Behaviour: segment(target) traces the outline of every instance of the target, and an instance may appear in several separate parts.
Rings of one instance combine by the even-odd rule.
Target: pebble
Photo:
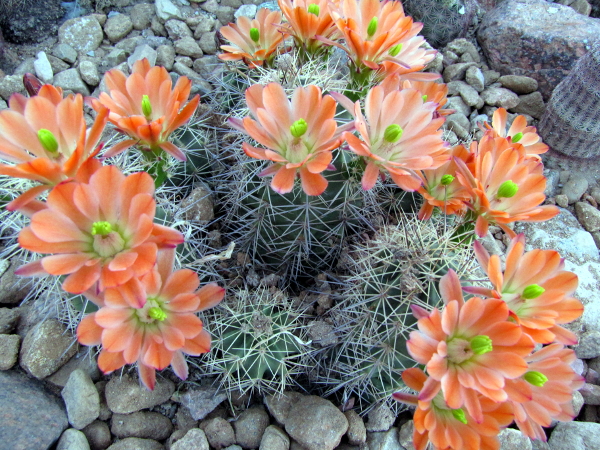
[[[394,423],[396,417],[390,408],[384,403],[371,410],[368,415],[368,420],[366,426],[366,430],[370,432],[388,431]]]
[[[69,428],[63,432],[57,444],[56,450],[90,450],[90,446],[84,433],[78,430],[73,428]]]
[[[239,417],[233,423],[233,427],[235,431],[236,442],[244,448],[251,449],[259,447],[264,431],[269,425],[269,417],[265,410],[261,407],[252,407],[240,413]]]
[[[163,22],[173,18],[179,19],[183,18],[181,11],[171,0],[155,0],[156,13],[159,19],[161,19]]]
[[[479,109],[483,107],[484,103],[483,99],[479,95],[476,89],[466,83],[459,85],[459,93],[465,104],[474,108]]]
[[[507,428],[499,432],[498,439],[500,442],[500,450],[532,450],[531,441],[528,437],[522,434],[518,429]]]
[[[552,169],[544,169],[543,173],[546,178],[546,188],[544,194],[548,197],[553,197],[557,194],[559,180],[560,176],[560,172],[556,170]]]
[[[173,47],[169,45],[160,45],[156,50],[156,64],[165,67],[168,71],[172,70],[174,64],[175,58],[175,51]]]
[[[109,427],[104,421],[96,420],[81,430],[86,437],[92,450],[103,450],[110,446],[112,442],[112,438]]]
[[[348,439],[348,442],[353,445],[363,445],[366,441],[366,428],[362,418],[353,410],[349,410],[344,412],[344,414],[348,422],[348,429],[346,434]]]
[[[586,178],[582,176],[570,176],[568,180],[564,185],[561,193],[567,196],[569,204],[572,204],[580,200],[583,194],[587,191],[588,187],[588,182]]]
[[[49,83],[52,81],[54,74],[52,66],[45,52],[42,51],[37,54],[37,58],[34,62],[34,67],[36,76],[41,79],[45,83]]]
[[[180,55],[187,56],[194,58],[199,58],[203,56],[203,52],[201,48],[198,44],[193,37],[184,37],[174,42],[174,48],[176,53]]]
[[[595,232],[600,230],[600,211],[588,203],[584,202],[576,202],[575,205],[575,210],[577,217],[579,221],[584,227],[588,232]]]
[[[102,28],[95,17],[91,16],[85,16],[66,20],[60,27],[58,33],[59,44],[67,44],[73,48],[76,52],[85,53],[95,50],[101,45],[104,35]]]
[[[203,430],[210,445],[218,449],[229,446],[236,443],[236,439],[234,430],[231,424],[223,418],[219,417],[215,417],[207,420],[201,423],[200,428]]]
[[[113,377],[107,384],[105,390],[105,394],[108,407],[113,413],[126,414],[153,407],[169,400],[175,390],[175,384],[169,380],[162,378],[158,378],[155,387],[153,391],[148,390],[145,386],[142,386],[138,380],[128,375],[124,375],[121,377]]]
[[[212,197],[212,193],[209,187],[204,185],[199,185],[198,187],[194,188],[188,197],[187,197],[181,202],[180,207],[184,214],[185,219],[197,221],[201,223],[206,224],[214,219],[214,207]]]
[[[369,450],[401,450],[402,447],[399,441],[399,435],[397,427],[392,427],[389,431],[381,432],[371,432],[367,433],[367,443]]]
[[[189,390],[182,395],[179,400],[182,405],[188,408],[193,419],[196,420],[202,420],[227,398],[226,394],[222,392],[218,392],[216,388],[206,386]]]
[[[71,91],[75,93],[79,93],[85,96],[90,96],[90,91],[87,85],[83,81],[77,69],[75,68],[71,68],[59,73],[54,76],[54,85],[61,88],[65,90]]]
[[[462,56],[465,54],[469,54],[473,61],[478,63],[482,61],[481,60],[479,53],[477,49],[473,43],[464,38],[459,38],[450,42],[446,47],[449,50],[453,52],[458,55]]]
[[[596,423],[582,422],[559,422],[553,431],[548,442],[550,450],[588,450],[595,449],[600,441],[600,424]]]
[[[137,30],[143,30],[149,27],[151,23],[152,18],[156,10],[154,5],[146,3],[141,3],[133,6],[130,12],[130,17],[132,24],[133,28]]]
[[[451,109],[456,110],[456,112],[460,113],[465,116],[467,116],[471,113],[471,109],[463,100],[460,96],[452,96],[454,97],[449,97],[447,102],[444,107],[446,109]]]
[[[260,443],[259,450],[288,450],[290,446],[290,439],[285,432],[278,427],[274,425],[269,425],[265,430]]]
[[[600,204],[600,188],[598,187],[593,187],[590,192],[590,195],[593,197],[596,202]]]
[[[579,391],[583,397],[585,404],[590,405],[596,405],[596,406],[600,405],[600,386],[588,383],[585,384]]]
[[[160,443],[154,440],[138,438],[134,437],[130,437],[118,441],[114,443],[109,447],[105,450],[164,450],[164,446]]]
[[[119,438],[134,437],[152,439],[159,441],[166,439],[171,433],[173,429],[171,421],[165,416],[157,412],[141,411],[128,414],[113,414],[111,421],[111,433]]]
[[[115,43],[120,41],[131,32],[133,28],[133,24],[129,16],[125,14],[118,14],[108,18],[104,26],[104,31],[106,35],[111,42]]]
[[[194,32],[194,39],[200,39],[203,34],[214,30],[217,20],[209,16],[204,16],[200,23],[195,27]],[[250,6],[256,6],[254,5],[247,5]]]
[[[80,369],[76,369],[71,374],[66,384],[61,393],[61,395],[66,405],[69,422],[73,428],[80,430],[88,425],[98,418],[100,410],[100,399],[99,394],[89,375],[84,371]]]
[[[475,64],[473,61],[468,63],[459,63],[450,65],[445,68],[443,74],[443,78],[444,82],[447,82],[455,80],[461,80],[463,79],[468,68],[474,66]]]
[[[209,450],[209,444],[206,436],[203,430],[197,428],[193,428],[188,431],[183,437],[171,445],[170,450]]]
[[[202,34],[200,38],[198,43],[202,50],[206,54],[213,55],[218,52],[218,49],[216,41],[216,32],[207,32]]]
[[[541,93],[536,91],[530,94],[522,95],[519,96],[519,104],[510,111],[520,114],[526,114],[537,119],[541,118],[544,112],[546,107]]]
[[[52,51],[52,55],[70,64],[72,64],[76,61],[77,57],[77,51],[73,47],[68,44],[64,43],[59,43],[54,47]]]
[[[503,75],[498,80],[502,85],[504,87],[512,91],[517,94],[529,94],[537,91],[538,87],[538,82],[534,79],[526,76],[512,75]]]
[[[566,195],[560,194],[555,196],[555,200],[557,205],[563,208],[567,208],[569,204],[569,199]]]
[[[100,77],[96,65],[90,61],[85,60],[80,62],[79,67],[79,72],[82,80],[86,83],[91,86],[98,86],[100,82]]]
[[[148,59],[149,63],[152,65],[156,64],[158,55],[157,51],[153,49],[153,48],[146,44],[136,46],[132,54],[127,58],[127,64],[131,70],[136,61],[141,60],[145,58]]]
[[[575,418],[576,417],[577,417],[581,411],[585,401],[582,394],[578,391],[574,391],[572,395],[572,404]]]
[[[447,116],[446,120],[445,125],[447,129],[454,132],[459,138],[463,139],[467,139],[469,135],[470,123],[468,118],[463,114],[458,112]]]
[[[481,69],[475,66],[470,66],[465,73],[465,81],[471,86],[479,93],[483,91],[485,87],[485,78]]]
[[[180,20],[171,19],[171,20],[166,21],[164,25],[170,39],[174,41],[181,39],[185,37],[193,37],[193,33],[186,23]]]
[[[14,330],[16,326],[20,316],[20,312],[18,308],[0,308],[0,334],[10,334]]]
[[[481,93],[481,97],[486,105],[501,107],[507,109],[511,109],[518,105],[519,101],[517,94],[507,89],[499,87],[488,87]]]
[[[487,87],[491,85],[496,82],[500,78],[501,74],[498,72],[494,70],[482,70],[485,82],[485,86]]]
[[[288,416],[292,406],[300,400],[303,396],[302,394],[292,391],[284,391],[281,395],[279,394],[268,395],[264,397],[264,402],[271,416],[281,425],[285,425]]]
[[[8,75],[1,79],[0,80],[0,97],[8,101],[12,94],[17,93],[24,91],[24,86],[22,76],[16,75]],[[1,303],[7,303],[9,302],[3,301]]]
[[[10,369],[17,363],[18,358],[20,341],[21,339],[19,335],[0,334],[0,370],[2,371]]]

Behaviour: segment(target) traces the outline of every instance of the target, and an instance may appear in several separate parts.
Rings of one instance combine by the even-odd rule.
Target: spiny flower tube
[[[420,400],[421,395],[415,395],[398,392],[393,394],[393,398],[400,402],[416,406],[413,419],[414,423],[413,443],[416,450],[425,450],[430,442],[437,450],[498,450],[500,446],[497,436],[501,429],[510,424],[513,419],[510,403],[497,403],[478,394],[476,399],[480,405],[483,419],[478,421],[471,416],[468,411],[461,408],[451,408],[445,401],[441,392],[437,393],[434,397],[428,400]],[[427,375],[419,368],[410,368],[403,371],[402,378],[406,386],[418,392],[423,392],[428,380]]]
[[[271,62],[279,46],[288,35],[281,29],[282,14],[278,11],[272,11],[266,8],[260,8],[254,20],[241,15],[236,22],[220,28],[220,32],[232,45],[224,45],[220,48],[226,52],[218,55],[221,60],[228,61],[243,60],[251,69]]]
[[[323,42],[316,38],[319,36],[332,40],[336,39],[339,32],[332,19],[329,11],[328,0],[278,0],[279,6],[288,23],[282,24],[282,29],[293,38],[297,46],[303,49],[309,53],[314,54],[324,46]]]
[[[524,115],[518,115],[507,130],[507,111],[503,108],[499,108],[494,112],[491,127],[486,121],[485,128],[494,136],[504,137],[513,143],[518,143],[524,146],[527,156],[539,159],[539,155],[547,152],[549,147],[541,141],[541,137],[537,134],[535,126],[527,126],[527,122]]]
[[[453,409],[465,407],[469,414],[480,424],[484,419],[479,393],[495,402],[505,402],[508,398],[504,388],[506,380],[522,376],[528,368],[524,359],[534,348],[534,341],[522,332],[518,325],[508,320],[509,312],[507,305],[501,300],[474,297],[464,302],[459,278],[451,269],[440,281],[440,293],[445,305],[442,313],[436,308],[430,313],[413,304],[413,311],[418,319],[418,331],[411,332],[407,347],[410,354],[418,363],[425,364],[429,377],[419,395],[419,400],[432,401],[441,390],[446,404]]]
[[[134,277],[139,277],[149,272],[155,266],[158,249],[173,248],[184,241],[180,232],[153,222],[155,214],[154,185],[152,178],[145,172],[125,176],[114,166],[100,167],[90,178],[88,183],[74,181],[60,184],[49,193],[45,209],[34,213],[31,218],[31,224],[19,233],[19,243],[21,247],[31,251],[50,255],[21,267],[15,272],[19,275],[68,275],[61,286],[69,293],[79,294],[89,289],[97,282],[95,289],[101,291],[108,288],[122,286]],[[140,301],[133,290],[131,304]]]
[[[437,168],[449,160],[448,148],[442,138],[442,130],[443,118],[432,118],[436,109],[436,104],[423,101],[422,93],[414,89],[386,92],[385,88],[377,85],[368,92],[365,102],[365,115],[363,115],[359,101],[354,106],[355,126],[362,140],[349,132],[344,132],[344,138],[348,143],[350,150],[364,158],[367,164],[362,180],[363,189],[370,190],[375,184],[380,172],[388,173],[395,183],[404,190],[415,191],[421,186],[421,179],[417,172],[421,170]]]
[[[64,181],[74,178],[84,163],[98,153],[101,147],[98,143],[107,121],[108,111],[104,106],[98,107],[98,114],[91,128],[87,130],[83,108],[83,99],[80,94],[63,97],[62,90],[51,85],[43,85],[34,97],[27,98],[20,94],[13,94],[9,101],[9,108],[0,112],[0,158],[13,164],[0,164],[0,175],[32,180],[42,184],[29,189],[6,206],[10,210],[16,210],[24,207],[43,192]]]
[[[145,58],[134,63],[132,74],[128,77],[118,69],[112,69],[105,74],[105,81],[109,93],[102,92],[98,99],[90,99],[92,107],[97,111],[104,107],[110,109],[109,121],[130,138],[113,146],[103,156],[110,157],[118,154],[135,145],[141,145],[144,150],[153,152],[159,158],[163,151],[183,162],[187,157],[181,150],[168,140],[173,131],[185,124],[195,112],[200,99],[198,94],[187,103],[192,85],[191,80],[184,76],[179,78],[174,88],[169,74],[164,67],[150,65],[149,61]]]
[[[183,354],[196,356],[210,351],[211,337],[203,328],[202,322],[195,313],[214,307],[223,299],[225,291],[214,283],[206,285],[199,289],[198,275],[189,269],[173,271],[174,250],[159,252],[157,264],[150,272],[131,281],[139,285],[139,291],[144,299],[142,307],[136,307],[131,304],[120,288],[110,288],[98,295],[91,292],[86,293],[87,297],[101,309],[83,318],[77,329],[77,336],[80,343],[86,345],[103,345],[98,360],[98,367],[105,373],[110,373],[125,365],[137,362],[140,378],[146,387],[152,391],[155,384],[155,372],[171,365],[176,375],[183,380],[187,379],[188,367]]]
[[[329,95],[323,96],[320,88],[313,85],[296,88],[290,102],[282,86],[277,83],[270,83],[266,86],[254,85],[246,90],[246,101],[252,115],[256,120],[247,116],[243,120],[232,118],[228,120],[231,126],[249,135],[267,149],[259,149],[244,142],[243,149],[248,156],[274,162],[259,175],[274,175],[271,185],[276,192],[283,194],[291,192],[298,172],[303,190],[309,195],[319,195],[325,191],[328,183],[321,172],[331,167],[332,155],[331,151],[339,146],[342,141],[339,134],[344,130],[338,127],[334,118],[336,107],[336,101]]]
[[[479,242],[474,243],[475,254],[481,266],[493,285],[493,289],[472,286],[463,288],[466,292],[504,300],[524,332],[536,342],[546,344],[557,341],[566,345],[577,345],[577,335],[559,325],[569,323],[580,317],[583,312],[583,304],[573,296],[578,284],[578,278],[575,273],[565,270],[565,262],[557,251],[535,249],[525,253],[525,239],[523,234],[519,234],[511,241],[506,254],[506,269],[502,271],[499,256],[489,254]]]

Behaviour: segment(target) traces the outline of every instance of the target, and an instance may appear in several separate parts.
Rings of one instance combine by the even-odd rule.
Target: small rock
[[[45,83],[50,83],[54,75],[53,69],[47,56],[45,52],[42,51],[37,54],[37,58],[34,62],[35,73],[37,77],[41,79]]]
[[[19,335],[0,334],[0,370],[2,371],[10,369],[15,365],[18,359],[20,339]]]
[[[588,383],[585,384],[579,391],[583,397],[585,404],[590,405],[600,405],[600,386]]]
[[[574,391],[573,393],[572,406],[573,404],[574,416],[576,417],[578,416],[584,404],[584,399],[582,395],[579,391]]]
[[[498,439],[500,442],[500,450],[531,450],[531,440],[526,436],[522,434],[519,430],[507,428],[499,432]]]
[[[173,66],[173,70],[179,75],[188,77],[193,83],[191,93],[193,95],[201,91],[204,94],[212,91],[213,89],[211,85],[190,68],[180,63],[176,62]]]
[[[510,111],[520,114],[526,114],[531,116],[537,119],[541,118],[545,110],[545,105],[541,93],[537,92],[532,92],[534,93],[519,96],[519,104]]]
[[[453,64],[448,66],[444,69],[443,78],[444,82],[447,82],[455,80],[461,80],[463,79],[468,68],[476,64],[472,62],[467,63],[461,63]]]
[[[502,85],[504,87],[512,91],[517,94],[528,94],[532,93],[538,89],[538,82],[534,79],[526,76],[512,75],[503,75],[498,80]]]
[[[286,433],[278,427],[274,425],[269,425],[265,430],[260,443],[259,450],[288,450],[290,446],[290,440]]]
[[[236,19],[242,16],[247,17],[251,19],[255,18],[257,11],[258,7],[255,5],[251,4],[247,4],[239,7],[234,14],[234,16]]]
[[[600,204],[600,188],[598,187],[593,187],[590,193],[596,202]]]
[[[24,86],[22,76],[16,75],[8,75],[0,79],[0,96],[7,101],[8,101],[12,94],[17,93],[24,91]]]
[[[99,394],[88,374],[81,369],[77,369],[72,372],[61,394],[66,406],[69,423],[76,429],[81,430],[98,418],[100,410],[100,399]]]
[[[588,203],[584,202],[576,202],[575,205],[575,210],[577,217],[579,221],[584,227],[588,232],[595,232],[600,230],[600,211]],[[600,351],[600,348],[597,349]]]
[[[465,104],[476,109],[480,109],[484,104],[483,100],[479,95],[477,90],[471,86],[466,83],[459,85],[459,93]]]
[[[80,62],[79,67],[79,72],[81,77],[84,82],[91,86],[98,86],[100,82],[100,77],[96,65],[89,61],[85,60]]]
[[[567,208],[569,204],[569,200],[567,196],[562,194],[560,194],[555,196],[555,200],[557,205],[563,208]]]
[[[183,437],[170,446],[170,450],[209,450],[209,444],[205,434],[202,430],[197,428],[193,428],[188,431]]]
[[[167,31],[169,38],[174,41],[187,37],[193,37],[193,33],[186,23],[180,20],[171,19],[165,22],[165,28]]]
[[[369,412],[368,417],[368,421],[366,425],[366,430],[370,432],[387,431],[392,427],[396,418],[394,414],[389,407],[385,404],[381,404]]]
[[[53,48],[52,55],[70,64],[72,64],[76,61],[77,57],[77,51],[72,47],[68,44],[64,43],[59,43]]]
[[[463,139],[467,139],[469,135],[470,123],[467,117],[461,113],[457,112],[448,116],[447,117],[445,124],[448,130],[453,131],[459,138]]]
[[[473,43],[464,38],[458,38],[449,43],[446,48],[456,54],[461,56],[465,54],[469,54],[474,62],[480,63],[481,59],[479,53],[477,49]]]
[[[236,442],[235,432],[231,424],[226,420],[220,417],[215,417],[201,423],[200,428],[203,430],[210,445],[218,450],[224,447],[232,445]]]
[[[588,188],[588,182],[586,178],[582,176],[570,176],[568,181],[564,185],[561,193],[567,196],[570,205],[579,201]]]
[[[449,50],[447,50],[442,53],[443,59],[443,65],[444,67],[455,64],[460,61],[459,60],[459,56],[455,53]]]
[[[156,50],[157,55],[156,58],[156,64],[165,67],[168,71],[172,70],[174,64],[175,58],[175,51],[173,47],[168,45],[160,45]]]
[[[106,35],[111,42],[115,43],[121,40],[131,32],[133,28],[132,22],[129,16],[125,14],[116,14],[115,16],[109,17],[104,26],[104,31]]]
[[[107,450],[164,450],[164,446],[155,440],[138,438],[134,437],[130,437],[118,441],[111,445]]]
[[[399,450],[402,448],[400,444],[399,439],[398,428],[392,427],[389,431],[381,432],[371,432],[367,433],[367,442],[369,450]]]
[[[560,173],[559,171],[552,169],[544,169],[543,173],[546,178],[546,188],[544,194],[548,197],[553,197],[556,195],[558,188]],[[567,201],[568,203],[568,198]]]
[[[292,391],[284,391],[282,395],[277,394],[264,396],[264,402],[269,412],[278,423],[282,425],[285,425],[289,412],[293,405],[299,401],[303,396],[302,394]]]
[[[91,16],[84,16],[67,20],[59,27],[58,39],[61,44],[67,44],[80,53],[87,53],[96,50],[102,42],[104,34],[100,25],[95,17]],[[60,57],[56,53],[55,56]]]
[[[216,41],[216,32],[206,32],[200,37],[199,44],[202,50],[206,54],[212,55],[217,53],[218,49]]]
[[[111,433],[117,437],[121,438],[134,437],[152,439],[159,441],[166,439],[171,434],[173,427],[171,421],[165,416],[157,412],[141,411],[128,414],[113,414],[111,421]]]
[[[501,107],[507,109],[511,109],[518,105],[519,101],[518,97],[515,93],[504,88],[496,87],[488,87],[481,93],[481,97],[487,105]]]
[[[152,18],[155,12],[155,6],[150,4],[145,3],[141,3],[133,6],[130,12],[130,17],[132,24],[133,28],[137,30],[143,30],[150,27],[151,22]]]
[[[65,90],[71,91],[75,93],[79,93],[85,96],[89,96],[90,94],[89,88],[87,86],[83,81],[77,69],[73,68],[59,73],[55,75],[54,80],[54,85],[61,88]]]
[[[366,441],[366,428],[362,418],[353,410],[349,410],[344,412],[344,414],[348,422],[348,429],[346,434],[348,439],[348,442],[353,445],[363,445]]]
[[[90,446],[84,433],[74,428],[66,429],[61,436],[56,448],[56,450],[90,450]]]
[[[485,87],[485,79],[483,73],[480,68],[474,66],[470,66],[465,73],[465,81],[471,86],[479,93],[483,91]]]
[[[413,443],[414,424],[413,420],[409,420],[408,422],[404,423],[401,427],[399,431],[399,441],[402,447],[406,450],[415,450]]]
[[[471,114],[471,109],[463,100],[460,96],[455,96],[453,97],[449,97],[447,102],[444,106],[445,109],[452,109],[459,113],[460,113],[466,117]],[[457,83],[456,81],[452,83]]]
[[[96,420],[81,430],[85,435],[90,446],[91,450],[105,450],[112,442],[112,438],[109,427],[104,421]]]
[[[10,334],[15,328],[20,317],[20,313],[18,308],[0,308],[0,334]]]
[[[269,416],[261,407],[254,407],[246,410],[241,413],[236,421],[233,422],[233,426],[235,431],[236,442],[244,448],[253,449],[259,446],[264,432],[269,424]]]
[[[308,325],[308,333],[313,343],[321,347],[326,347],[338,344],[340,339],[336,333],[334,326],[322,320],[311,321]]]
[[[159,19],[160,19],[164,22],[170,19],[183,19],[182,13],[178,7],[170,0],[155,0],[156,13]]]
[[[69,64],[62,60],[52,55],[47,55],[47,57],[49,61],[54,74],[57,73],[61,72],[70,68],[70,64]]]
[[[485,82],[485,86],[487,87],[491,85],[496,82],[500,78],[501,74],[498,72],[494,70],[482,70]]]
[[[126,61],[127,57],[126,52],[122,49],[114,48],[105,58],[106,64],[109,68],[113,68]]]
[[[211,191],[206,185],[201,185],[193,190],[188,197],[183,200],[180,205],[181,210],[184,211],[184,216],[186,220],[192,220],[207,224],[214,219],[214,208]]]
[[[185,56],[189,56],[193,58],[199,58],[203,56],[203,51],[195,40],[191,37],[184,37],[174,42],[175,53]]]
[[[143,44],[136,47],[132,54],[127,58],[127,63],[131,71],[136,61],[146,58],[149,62],[151,66],[155,65],[157,60],[158,52],[147,44]]]
[[[115,376],[106,384],[105,394],[108,407],[113,413],[126,414],[149,408],[168,401],[175,390],[175,385],[170,380],[158,378],[154,390],[150,391],[140,384],[138,380],[126,375],[121,377]]]
[[[122,40],[115,44],[115,48],[123,49],[127,55],[131,55],[134,51],[136,47],[144,43],[144,39],[140,36],[133,36],[135,37],[126,38]]]
[[[194,39],[200,39],[203,34],[209,32],[213,31],[215,27],[216,19],[206,15],[194,29]],[[250,6],[255,6],[254,4]]]
[[[595,449],[600,441],[600,424],[596,423],[582,422],[559,422],[551,434],[548,444],[551,450],[590,450]]]

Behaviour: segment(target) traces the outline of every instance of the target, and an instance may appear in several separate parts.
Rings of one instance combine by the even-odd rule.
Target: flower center
[[[449,174],[446,174],[442,176],[440,183],[443,186],[447,186],[453,182],[455,178],[454,176]]]
[[[50,153],[54,155],[58,152],[59,145],[56,138],[53,133],[49,130],[45,129],[40,129],[38,132],[38,139],[45,150]]]
[[[152,106],[148,95],[143,95],[141,107],[142,107],[142,112],[147,120],[151,120],[152,112]]]
[[[251,28],[249,34],[250,34],[250,38],[257,44],[260,38],[260,33],[258,29],[256,28]]]
[[[378,19],[377,17],[373,17],[369,23],[367,28],[367,32],[368,38],[372,38],[376,32],[378,27]]]
[[[517,184],[511,180],[507,180],[501,184],[498,190],[497,195],[498,198],[510,198],[515,196],[519,189]]]
[[[487,336],[483,335],[479,335],[471,339],[459,338],[459,337],[451,339],[447,344],[447,355],[448,359],[451,363],[459,365],[469,360],[475,356],[491,352],[493,348],[491,339]]]
[[[114,230],[112,225],[108,222],[104,221],[99,221],[94,223],[93,222],[91,233],[93,237],[92,247],[94,252],[102,258],[111,257],[122,251],[125,247],[125,242],[122,236],[118,232]]]
[[[403,129],[397,124],[392,124],[388,126],[384,132],[384,140],[389,143],[395,143],[399,141],[402,136],[403,132]]]
[[[545,375],[540,372],[536,371],[529,371],[524,375],[524,379],[531,384],[538,387],[543,387],[544,385],[548,380],[548,379]]]
[[[163,308],[163,302],[155,298],[148,298],[146,302],[142,308],[136,310],[136,314],[139,321],[145,324],[155,324],[158,322],[162,322],[167,319],[167,314]]]
[[[320,12],[320,8],[319,5],[313,3],[308,6],[308,12],[313,14],[318,17]]]

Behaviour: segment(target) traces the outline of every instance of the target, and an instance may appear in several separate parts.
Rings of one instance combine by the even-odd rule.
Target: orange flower
[[[455,110],[443,109],[442,108],[447,102],[448,86],[444,83],[438,83],[434,81],[426,81],[408,80],[397,74],[387,76],[380,85],[385,89],[386,94],[396,90],[409,89],[416,89],[422,94],[424,102],[428,103],[429,102],[436,104],[436,115],[443,116],[452,114]]]
[[[421,179],[416,171],[436,168],[448,161],[449,157],[445,142],[441,138],[442,132],[440,128],[445,119],[433,117],[436,107],[436,103],[424,102],[421,93],[414,89],[395,90],[387,93],[384,87],[376,86],[368,92],[365,102],[366,120],[361,111],[360,102],[354,104],[355,126],[363,140],[348,132],[344,132],[344,139],[348,142],[350,150],[366,159],[367,164],[362,181],[363,188],[367,190],[373,187],[381,170],[385,170],[399,187],[408,191],[416,191],[421,185]]]
[[[508,130],[506,129],[507,121],[507,111],[503,108],[499,108],[493,113],[492,127],[486,121],[485,126],[493,136],[497,136],[509,139],[513,143],[518,143],[524,146],[528,156],[534,156],[539,159],[536,155],[542,154],[547,152],[549,147],[541,141],[541,137],[537,134],[535,126],[527,126],[527,122],[524,116],[518,115],[513,122]]]
[[[443,312],[435,309],[430,313],[419,307],[412,306],[418,321],[418,331],[411,332],[407,347],[410,354],[418,363],[425,364],[429,377],[419,396],[419,400],[430,401],[442,390],[445,402],[452,409],[460,408],[464,405],[471,416],[478,422],[484,420],[478,393],[496,402],[506,402],[505,380],[519,377],[527,371],[527,365],[524,359],[534,348],[533,340],[521,332],[519,325],[508,321],[509,311],[505,303],[496,299],[483,299],[474,297],[464,302],[459,277],[451,270],[440,280],[440,293],[445,304]]]
[[[213,307],[221,301],[225,291],[216,284],[207,284],[197,291],[199,284],[198,275],[189,269],[184,269],[173,272],[174,251],[159,252],[157,263],[152,271],[133,281],[139,285],[139,292],[143,298],[142,307],[132,306],[121,288],[109,288],[100,295],[86,294],[90,300],[101,307],[98,311],[85,317],[76,329],[79,342],[85,345],[103,345],[98,360],[99,368],[105,373],[110,373],[126,364],[137,363],[141,381],[152,391],[155,384],[155,370],[162,370],[171,364],[176,375],[183,380],[187,379],[188,367],[183,354],[197,356],[210,350],[211,339],[196,313]]]
[[[574,351],[570,349],[566,349],[560,344],[553,344],[543,348],[526,358],[528,365],[528,370],[522,377],[512,380],[507,380],[506,390],[513,409],[516,424],[523,433],[532,439],[538,439],[546,441],[546,435],[542,427],[550,427],[552,420],[569,421],[575,417],[572,402],[573,392],[581,388],[585,382],[584,378],[576,374],[571,365],[576,359]]]
[[[477,215],[475,231],[479,237],[485,236],[490,223],[500,226],[509,236],[514,237],[515,233],[506,224],[518,221],[546,221],[560,213],[557,207],[551,205],[539,206],[545,199],[546,178],[542,174],[543,167],[541,162],[532,158],[527,158],[523,145],[509,143],[505,138],[484,135],[479,144],[473,142],[471,150],[475,157],[474,166],[470,170],[460,159],[456,159],[458,167],[457,177],[472,197],[467,207]]]
[[[9,204],[7,208],[11,210],[22,208],[43,192],[64,181],[73,178],[84,163],[98,153],[101,147],[98,143],[107,120],[108,110],[103,107],[99,108],[97,117],[92,127],[87,131],[83,109],[83,97],[79,94],[69,96],[63,99],[62,90],[51,85],[43,85],[36,96],[27,98],[20,94],[13,94],[9,101],[10,108],[0,112],[0,158],[16,164],[12,165],[0,164],[0,175],[29,179],[42,184],[31,188]]]
[[[559,325],[571,322],[580,317],[583,312],[583,304],[572,296],[577,287],[578,279],[575,273],[564,270],[565,264],[557,251],[537,249],[524,253],[525,239],[523,234],[518,234],[512,241],[507,251],[506,269],[502,272],[500,258],[496,255],[490,255],[479,242],[474,243],[475,253],[480,264],[494,286],[494,290],[478,287],[463,288],[468,292],[504,300],[520,324],[523,331],[539,343],[550,343],[556,340],[567,345],[577,345],[577,338],[575,334]]]
[[[341,144],[340,135],[343,129],[338,129],[335,119],[336,102],[330,95],[323,96],[319,87],[312,85],[296,88],[290,102],[282,86],[277,83],[271,83],[266,86],[254,85],[246,90],[246,99],[249,109],[257,121],[247,116],[242,120],[231,118],[229,123],[235,128],[248,134],[268,149],[259,149],[244,142],[243,150],[250,157],[274,162],[258,176],[274,174],[271,185],[276,192],[283,194],[291,192],[297,172],[299,173],[303,189],[309,195],[320,195],[326,189],[328,182],[321,173],[330,166],[332,155],[331,151]]]
[[[286,24],[282,25],[282,29],[294,38],[297,46],[305,49],[311,53],[315,53],[324,43],[315,37],[320,36],[325,38],[335,40],[339,32],[332,19],[329,11],[328,0],[278,0],[279,7],[287,20]]]
[[[80,294],[99,281],[98,290],[120,286],[134,277],[138,277],[150,271],[155,264],[158,248],[174,247],[183,241],[183,236],[178,231],[153,223],[155,213],[154,184],[150,176],[142,171],[125,177],[115,166],[106,166],[98,169],[89,179],[89,183],[72,182],[59,184],[48,195],[47,208],[33,214],[30,226],[23,229],[19,235],[19,245],[34,252],[52,254],[39,260],[20,267],[16,272],[20,275],[68,275],[62,285],[64,291]]]
[[[261,8],[257,13],[254,20],[241,15],[236,22],[220,28],[220,33],[233,44],[220,46],[226,53],[217,55],[221,60],[230,61],[243,60],[250,69],[271,62],[279,46],[288,35],[281,28],[282,13],[278,11],[272,11],[266,8]]]
[[[103,106],[110,109],[109,121],[131,138],[115,145],[105,153],[104,157],[110,157],[122,152],[132,146],[139,144],[158,155],[164,151],[170,154],[177,159],[184,161],[186,158],[182,151],[168,140],[171,133],[188,121],[198,106],[199,96],[197,95],[183,106],[188,99],[192,84],[187,77],[180,77],[173,89],[170,75],[164,67],[155,66],[151,67],[149,61],[145,58],[134,63],[132,74],[128,77],[116,68],[106,73],[105,80],[109,93],[102,92],[98,99],[90,99],[92,107],[98,112]]]
[[[393,394],[393,398],[399,402],[415,405],[413,442],[416,450],[426,450],[428,443],[432,444],[434,449],[445,450],[498,450],[500,446],[497,436],[500,430],[510,424],[513,419],[509,403],[496,403],[480,395],[477,399],[481,405],[483,419],[479,421],[475,420],[469,413],[461,408],[452,408],[447,405],[441,393],[436,394],[431,400],[424,401],[419,399],[419,396],[398,392]],[[408,387],[418,392],[423,390],[427,382],[427,375],[419,368],[409,368],[402,372],[402,379]]]

